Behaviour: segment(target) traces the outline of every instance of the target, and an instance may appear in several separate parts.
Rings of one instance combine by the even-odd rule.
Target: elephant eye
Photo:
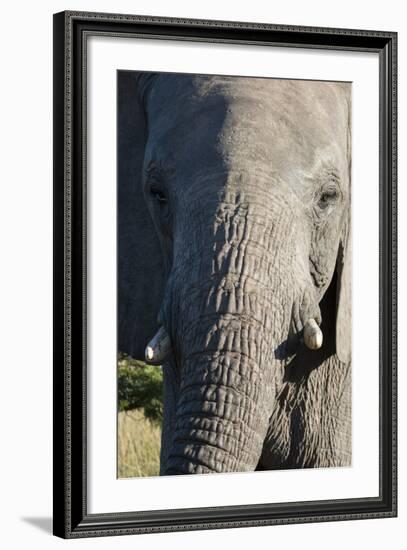
[[[150,191],[151,194],[157,202],[161,204],[165,204],[168,202],[166,196],[162,190],[155,186],[151,186]]]
[[[337,188],[335,187],[331,187],[322,191],[322,192],[319,198],[318,205],[323,210],[335,204],[339,197],[339,192]]]

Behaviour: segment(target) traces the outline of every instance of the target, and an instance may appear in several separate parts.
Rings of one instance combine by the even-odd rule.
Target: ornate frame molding
[[[397,167],[397,33],[390,32],[203,20],[67,11],[54,15],[54,535],[66,538],[283,524],[392,517],[397,514]],[[125,513],[87,514],[86,427],[86,256],[86,59],[87,36],[95,35],[151,37],[167,40],[184,40],[377,52],[380,60],[380,348],[380,497],[372,498],[222,507]]]

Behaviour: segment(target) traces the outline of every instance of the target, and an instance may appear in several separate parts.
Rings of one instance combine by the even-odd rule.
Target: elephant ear
[[[130,71],[118,71],[117,85],[118,97],[118,122],[117,126],[118,140],[118,213],[118,351],[126,353],[136,359],[144,359],[144,352],[146,344],[154,335],[157,330],[157,315],[162,299],[164,283],[164,268],[161,247],[143,195],[142,184],[142,175],[146,134],[146,122],[142,99],[149,74]]]
[[[350,236],[350,223],[346,223],[345,234],[339,244],[337,263],[337,304],[336,327],[336,352],[340,360],[345,363],[350,362],[351,358],[352,321],[351,316],[351,289],[352,267],[351,234]]]
[[[344,87],[346,100],[348,116],[347,147],[348,189],[349,196],[348,207],[342,229],[338,252],[337,265],[337,304],[336,327],[336,353],[341,362],[347,363],[351,361],[352,347],[352,250],[351,223],[351,159],[352,155],[351,122],[351,89],[349,85]]]

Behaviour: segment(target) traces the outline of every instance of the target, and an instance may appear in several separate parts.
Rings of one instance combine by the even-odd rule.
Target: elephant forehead
[[[195,112],[207,108],[208,114],[212,111],[218,114],[234,116],[243,124],[247,125],[267,122],[280,130],[279,125],[303,129],[308,132],[325,130],[329,132],[344,121],[347,122],[348,101],[350,93],[350,84],[330,82],[243,77],[208,76],[195,76],[183,75],[178,77],[170,76],[161,78],[160,96],[159,100],[164,109],[170,116],[178,109],[177,116],[185,114],[186,118],[193,116]]]
[[[222,129],[219,138],[219,145],[228,163],[235,167],[241,162],[258,161],[268,163],[271,170],[283,177],[288,176],[291,172],[297,176],[302,172],[309,174],[320,161],[333,164],[340,170],[345,167],[347,156],[348,126],[348,108],[346,99],[340,86],[330,83],[295,81],[283,81],[262,79],[253,82],[246,78],[240,90],[230,93],[230,100]]]
[[[209,162],[221,162],[226,167],[238,170],[242,168],[248,169],[252,163],[272,171],[282,179],[307,181],[301,174],[311,175],[318,164],[332,164],[338,172],[345,174],[347,169],[347,151],[349,135],[349,106],[350,84],[327,82],[212,76],[167,75],[159,80],[150,99],[150,105],[156,116],[152,118],[156,145],[162,152],[170,144],[171,151],[186,157],[191,164],[199,167],[199,158]],[[191,163],[191,159],[197,159],[197,163]]]

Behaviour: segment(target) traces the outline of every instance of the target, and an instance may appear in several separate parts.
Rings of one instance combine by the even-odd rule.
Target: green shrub
[[[119,411],[124,411],[132,409],[144,409],[145,417],[153,421],[161,422],[163,409],[163,390],[162,371],[161,367],[148,365],[140,361],[135,360],[123,354],[120,354],[118,364],[118,393]]]

